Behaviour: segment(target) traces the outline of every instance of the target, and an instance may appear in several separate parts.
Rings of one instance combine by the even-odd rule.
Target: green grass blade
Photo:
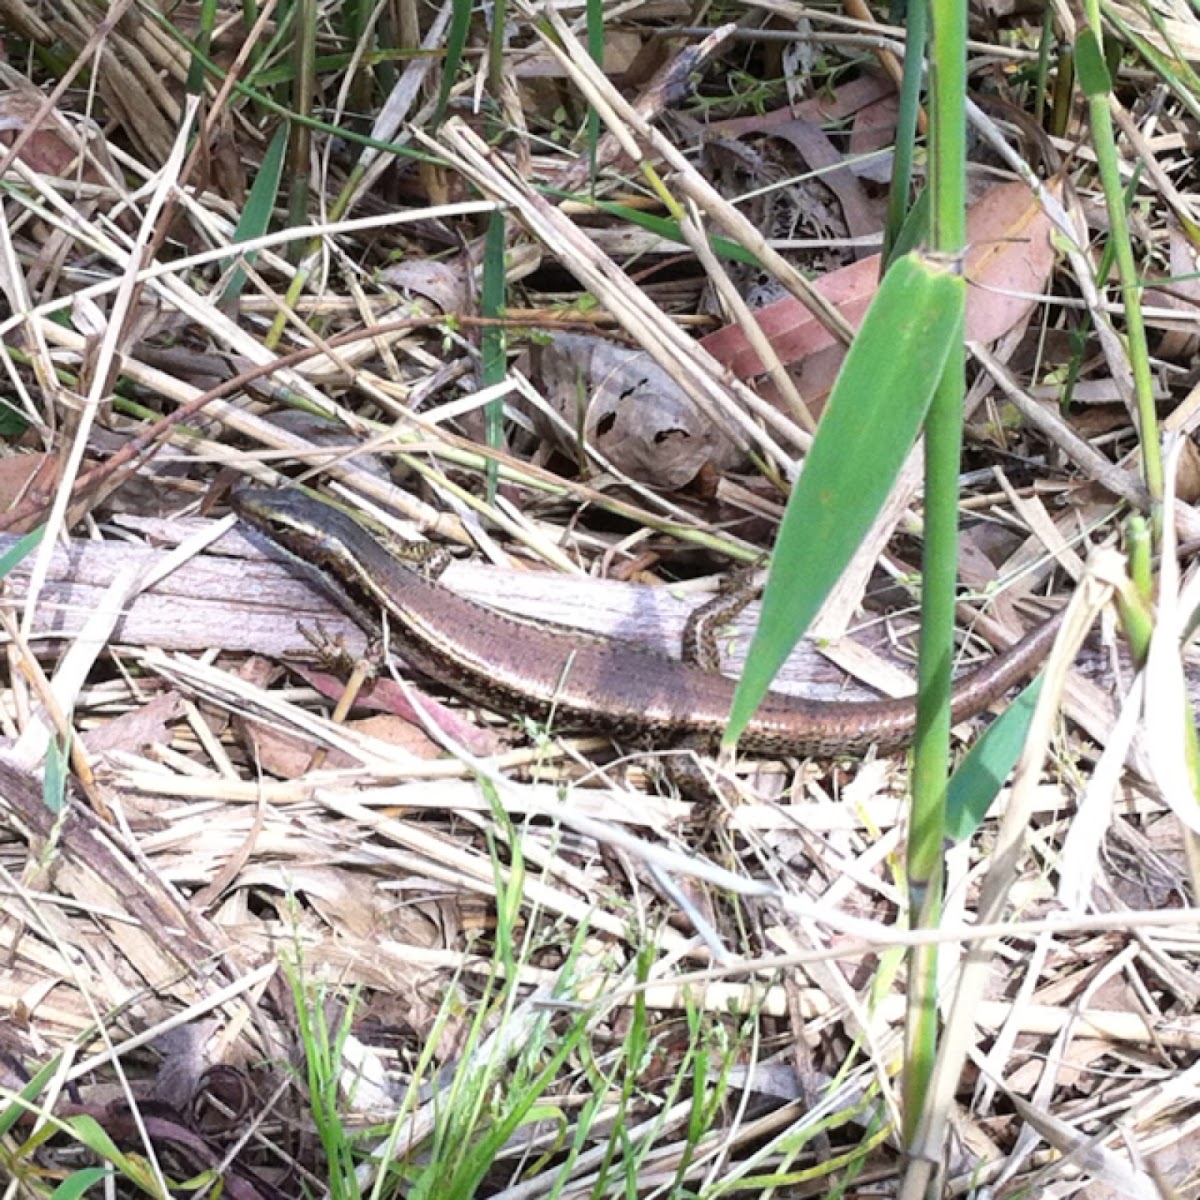
[[[460,68],[467,40],[472,12],[472,0],[453,0],[451,21],[447,34],[447,43],[442,78],[435,111],[430,127],[431,132],[436,130],[444,118],[452,88]]]
[[[543,195],[562,200],[570,200],[591,205],[596,211],[608,214],[683,246],[687,245],[677,220],[642,211],[618,202],[596,199],[573,192],[548,186],[541,188]],[[714,252],[720,258],[756,267],[761,266],[757,257],[729,239],[715,234],[709,234],[709,242]]]
[[[929,189],[922,188],[918,193],[909,209],[901,226],[896,235],[895,242],[889,254],[888,263],[928,244],[930,228],[931,199]]]
[[[44,525],[22,537],[0,556],[0,580],[4,577],[37,547],[44,534]]]
[[[198,30],[196,38],[197,46],[202,55],[209,56],[212,34],[217,18],[217,0],[202,0],[199,13]],[[189,95],[200,95],[203,89],[204,79],[204,64],[194,56],[190,62],[186,85]]]
[[[1015,764],[1025,743],[1042,681],[1040,676],[1027,686],[972,746],[970,750],[950,779],[947,790],[944,835],[948,842],[956,844],[970,838],[979,827]]]
[[[603,71],[605,51],[605,24],[603,0],[586,0],[586,20],[588,53],[598,67]],[[600,113],[593,105],[589,105],[586,126],[586,136],[589,164],[589,190],[593,195],[595,191],[597,164],[596,154],[601,132]]]
[[[505,245],[506,237],[506,220],[503,212],[496,208],[490,215],[485,241],[482,273],[481,316],[496,320],[504,315],[506,300]],[[502,382],[507,372],[506,331],[497,325],[484,328],[481,333],[481,377],[485,388]],[[503,401],[498,398],[488,403],[485,413],[485,430],[488,447],[497,450],[501,448],[503,428]],[[487,493],[489,503],[493,502],[498,482],[498,463],[490,456],[487,465]]]
[[[108,1168],[100,1167],[92,1167],[75,1172],[61,1183],[52,1194],[51,1200],[77,1200],[86,1195],[92,1187],[102,1182],[112,1174]]]
[[[885,266],[910,248],[899,245],[899,236],[908,213],[913,180],[915,151],[919,130],[920,100],[923,77],[924,55],[928,21],[926,4],[915,3],[907,6],[904,21],[907,33],[894,148],[893,164],[881,261]]]
[[[255,239],[268,231],[283,168],[289,137],[289,127],[286,123],[279,126],[264,156],[261,167],[256,174],[234,236],[234,244]],[[222,303],[233,304],[239,298],[247,278],[245,271],[239,266],[231,275],[222,295]],[[246,254],[246,261],[252,264],[257,256],[256,251]]]
[[[118,1148],[116,1144],[95,1118],[87,1114],[83,1114],[66,1119],[64,1124],[81,1144],[125,1174],[127,1178],[136,1180],[144,1175],[138,1165]]]
[[[58,815],[64,807],[70,766],[70,742],[71,734],[69,730],[64,738],[52,738],[48,747],[43,782],[43,801],[48,811]]]
[[[31,1079],[21,1089],[17,1094],[18,1098],[0,1110],[0,1137],[6,1137],[15,1126],[17,1122],[30,1108],[53,1078],[60,1064],[60,1056],[55,1055],[38,1069]]]
[[[759,623],[733,706],[724,745],[733,746],[784,661],[807,628],[879,512],[918,434],[959,326],[966,291],[962,276],[929,259],[911,255],[898,259],[886,275],[845,360],[803,470],[785,511]]]
[[[1108,95],[1112,89],[1112,81],[1099,43],[1092,31],[1086,28],[1079,35],[1075,46],[1077,75],[1081,89],[1087,98]]]
[[[1090,134],[1109,218],[1109,233],[1121,286],[1126,328],[1126,345],[1134,386],[1142,469],[1151,504],[1151,522],[1156,531],[1161,527],[1164,478],[1157,413],[1154,398],[1154,385],[1142,307],[1142,291],[1124,203],[1119,154],[1110,106],[1112,79],[1100,38],[1101,23],[1098,6],[1090,3],[1084,7],[1089,23],[1076,40],[1076,69],[1081,88],[1085,95],[1091,120]]]
[[[290,87],[292,109],[297,115],[307,117],[312,115],[317,103],[318,79],[315,68],[318,16],[315,0],[296,0],[289,58],[295,72]],[[289,228],[303,225],[308,217],[311,193],[310,170],[313,140],[311,128],[304,124],[291,125],[288,146],[287,224]],[[287,244],[287,260],[298,265],[306,254],[303,242],[294,241]]]

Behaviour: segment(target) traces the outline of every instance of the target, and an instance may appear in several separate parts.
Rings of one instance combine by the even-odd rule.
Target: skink
[[[367,633],[378,633],[385,618],[408,664],[470,700],[499,711],[518,711],[569,729],[603,729],[618,735],[657,739],[695,738],[715,745],[724,731],[735,688],[734,680],[632,645],[513,618],[454,593],[416,566],[394,556],[352,517],[300,491],[243,487],[232,496],[235,512],[324,585]],[[916,725],[913,700],[816,701],[774,691],[768,694],[740,740],[742,750],[769,754],[826,757],[892,752],[909,745]],[[1056,616],[1000,655],[958,680],[952,689],[952,717],[956,723],[981,712],[1037,669],[1054,638],[1061,618]]]

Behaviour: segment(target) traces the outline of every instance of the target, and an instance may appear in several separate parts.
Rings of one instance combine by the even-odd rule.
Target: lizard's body
[[[516,619],[456,594],[415,566],[395,557],[351,517],[299,491],[244,488],[234,496],[234,509],[309,571],[315,571],[360,625],[378,632],[382,613],[407,663],[466,697],[496,710],[521,712],[569,728],[601,729],[637,737],[698,739],[715,745],[724,732],[736,685],[735,680],[624,642],[573,634],[564,628]],[[909,745],[917,720],[914,700],[821,701],[770,691],[738,742],[745,751],[806,756],[864,755],[872,746],[884,754]],[[957,722],[976,715],[1034,672],[1046,654],[1060,624],[1057,617],[952,686],[952,719]]]

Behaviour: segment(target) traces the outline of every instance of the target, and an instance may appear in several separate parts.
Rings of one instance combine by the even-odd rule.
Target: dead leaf
[[[22,146],[18,158],[36,173],[57,178],[78,178],[98,185],[104,181],[101,173],[84,154],[79,133],[55,111],[42,115],[39,125]],[[11,146],[18,136],[39,113],[45,98],[40,91],[6,72],[5,77],[20,88],[0,91],[0,145]],[[103,140],[97,140],[97,145],[103,146]]]
[[[537,48],[536,43],[533,48],[512,53],[511,63],[506,57],[506,73],[511,73],[513,78],[525,80],[540,78],[563,79],[567,73],[562,63],[549,52]],[[611,75],[623,75],[631,68],[642,48],[644,39],[637,31],[605,30],[603,57],[606,72]]]
[[[380,710],[381,715],[347,723],[347,728],[360,731],[423,759],[437,758],[443,751],[424,731],[403,687],[391,678],[377,678],[367,683],[355,700],[356,707]],[[312,740],[265,722],[245,719],[243,732],[262,768],[280,779],[301,778],[311,767],[317,747]],[[458,712],[419,692],[425,713],[448,737],[466,747],[471,753],[484,756],[495,754],[502,744],[497,734],[477,726]],[[290,669],[325,697],[339,701],[346,685],[343,677],[300,663],[291,663]],[[327,748],[325,764],[332,769],[356,766],[356,760],[334,747]]]
[[[46,504],[53,493],[56,479],[58,459],[54,456],[38,453],[0,457],[0,511],[8,511],[23,501],[32,499]],[[34,516],[12,528],[13,532],[22,533],[28,532],[40,523],[40,517]]]
[[[154,1040],[154,1048],[162,1055],[154,1087],[154,1099],[186,1112],[198,1089],[202,1076],[211,1064],[209,1053],[213,1038],[220,1026],[220,1021],[211,1018],[189,1022],[163,1032]]]
[[[441,748],[418,726],[393,714],[385,713],[348,723],[350,728],[378,739],[393,747],[403,750],[419,758],[429,760],[437,758],[441,753]]]
[[[1194,64],[1200,62],[1200,26],[1191,10],[1181,4],[1176,11],[1155,6],[1148,14],[1141,5],[1113,3],[1113,13],[1160,53],[1175,58],[1182,58]]]
[[[770,136],[785,140],[793,146],[811,171],[819,173],[820,181],[833,192],[839,203],[850,235],[859,238],[879,233],[883,213],[882,206],[868,197],[860,181],[848,167],[830,140],[816,124],[803,121],[793,121],[774,126]]]
[[[1200,279],[1196,276],[1200,267],[1200,256],[1177,223],[1173,220],[1168,223],[1169,281],[1160,288],[1148,289],[1144,297],[1145,305],[1176,310],[1179,314],[1179,324],[1172,322],[1161,338],[1156,352],[1159,356],[1175,361],[1187,361],[1195,357],[1198,339],[1196,331],[1200,310]]]
[[[582,429],[586,445],[599,452],[614,468],[632,478],[666,489],[677,489],[688,483],[709,463],[722,472],[735,466],[742,458],[735,445],[703,415],[663,369],[645,353],[619,346],[599,337],[559,333],[538,348],[539,375],[545,397],[570,431]],[[576,440],[562,428],[536,413],[534,419],[540,433],[578,461]]]
[[[1186,503],[1194,504],[1200,496],[1200,451],[1190,439],[1182,443],[1176,483],[1176,487],[1179,498]]]
[[[991,344],[1025,320],[1034,308],[1047,283],[1055,260],[1050,220],[1024,184],[1010,183],[991,188],[969,211],[967,232],[969,249],[964,269],[968,283],[966,337],[974,341]]]
[[[480,728],[464,717],[460,711],[447,706],[417,690],[425,715],[449,737],[480,756],[494,754],[500,747],[499,739],[488,731]],[[393,679],[381,676],[369,681],[355,700],[356,707],[373,709],[391,717],[398,717],[420,735],[413,742],[414,747],[422,742],[433,745],[420,729],[420,718],[410,702],[408,691]],[[292,669],[323,695],[335,701],[341,698],[345,682],[337,676],[302,664],[293,664]],[[409,735],[399,736],[391,724],[382,722],[374,735],[394,745],[407,744]],[[369,720],[356,723],[355,727],[374,733],[374,729],[368,729]]]
[[[312,740],[260,721],[243,719],[244,735],[250,744],[255,762],[265,771],[278,778],[288,780],[301,778],[310,770],[318,747]],[[357,765],[350,757],[335,748],[329,748],[325,762],[331,768],[344,769]]]
[[[379,272],[380,280],[399,291],[414,293],[430,301],[443,313],[460,313],[468,308],[469,285],[460,266],[428,259],[408,259]]]
[[[1037,1132],[1049,1145],[1071,1159],[1074,1165],[1092,1180],[1110,1186],[1115,1194],[1134,1200],[1161,1200],[1145,1170],[1129,1161],[1127,1155],[1111,1150],[1094,1136],[1089,1136],[1068,1122],[1023,1100],[1015,1094],[1007,1093],[1019,1116]]]
[[[823,90],[817,95],[797,105],[779,109],[763,114],[756,114],[713,121],[705,126],[705,133],[711,137],[737,137],[747,133],[759,133],[769,131],[777,125],[796,120],[814,122],[824,126],[840,123],[884,97],[896,94],[892,82],[883,75],[864,73],[837,87],[832,95]]]
[[[175,691],[154,697],[148,702],[88,730],[82,737],[90,754],[109,754],[119,751],[141,754],[146,747],[166,743],[169,739],[169,725],[180,718],[183,711],[183,698]]]
[[[894,94],[883,97],[864,107],[855,114],[846,155],[852,161],[855,173],[876,183],[889,184],[891,172],[891,148],[894,143],[899,104],[898,97]]]

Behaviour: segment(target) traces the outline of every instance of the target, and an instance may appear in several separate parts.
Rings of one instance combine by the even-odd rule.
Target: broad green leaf
[[[911,254],[898,259],[885,276],[842,367],[810,451],[786,509],[763,602],[762,613],[736,695],[724,744],[730,748],[737,740],[777,672],[809,625],[879,512],[917,436],[961,322],[966,283],[956,271],[930,258]]]
[[[102,1183],[111,1173],[108,1167],[95,1167],[79,1170],[63,1181],[52,1194],[51,1200],[75,1200],[86,1195],[93,1186]]]
[[[897,236],[891,259],[893,261],[927,243],[929,235],[930,213],[930,191],[926,188],[921,188],[903,223]]]
[[[83,1114],[69,1118],[64,1122],[81,1143],[107,1161],[119,1165],[124,1164],[126,1158],[99,1123],[91,1115]]]
[[[1088,98],[1106,95],[1112,91],[1112,81],[1099,43],[1093,31],[1087,28],[1079,36],[1076,43],[1076,73],[1082,90]]]

